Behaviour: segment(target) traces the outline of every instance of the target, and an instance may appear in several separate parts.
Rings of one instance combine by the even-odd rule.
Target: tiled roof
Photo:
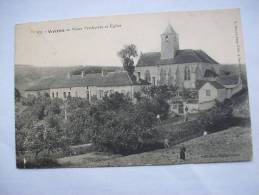
[[[159,52],[147,52],[149,53],[145,53],[141,54],[141,55],[138,61],[136,66],[138,67],[145,66],[153,66],[158,65],[160,61],[161,53]]]
[[[239,75],[233,74],[235,75],[220,76],[217,78],[217,81],[223,85],[234,85],[238,84],[239,80]]]
[[[107,74],[106,76],[102,77],[102,78],[101,82],[100,82],[96,85],[100,87],[115,86],[126,86],[133,85],[133,82],[131,78],[126,71],[121,71],[123,72],[112,72]]]
[[[218,63],[202,50],[196,50],[187,49],[183,50],[177,50],[177,51],[174,58],[172,59],[161,59],[161,53],[159,52],[153,52],[145,53],[141,55],[138,62],[136,66],[138,67],[149,66],[161,65],[176,64],[192,63],[196,62],[201,63],[199,62],[214,64],[218,64]]]
[[[79,75],[73,75],[72,74],[70,78],[67,77],[46,79],[42,80],[26,90],[27,91],[32,91],[48,89],[53,88],[51,89],[64,88],[80,87],[93,86],[101,87],[116,86],[122,86],[139,85],[148,84],[143,82],[139,82],[137,83],[135,78],[129,76],[129,75],[126,71],[122,71],[120,72],[111,72],[104,76],[101,75],[103,74],[87,74],[83,77]]]
[[[176,34],[176,33],[171,24],[168,24],[167,28],[166,29],[163,34],[169,34],[173,33]]]
[[[204,77],[209,78],[210,77],[214,77],[218,76],[217,73],[216,74],[213,70],[207,69],[206,68],[204,75]]]
[[[209,81],[203,80],[199,80],[196,82],[196,86],[199,90],[204,84],[209,83],[217,89],[224,89],[225,87],[223,85],[216,81]]]
[[[70,88],[74,87],[89,86],[95,86],[98,82],[99,84],[101,76],[99,75],[94,75],[88,74],[90,75],[84,75],[86,76],[82,77],[79,75],[72,75],[69,79],[68,77],[61,79],[56,79],[52,84],[50,87],[53,88]]]
[[[48,78],[42,79],[35,83],[27,89],[25,90],[28,91],[35,91],[42,90],[46,90],[50,88],[51,84],[53,84],[54,81],[55,83],[55,79],[54,77],[50,77]]]

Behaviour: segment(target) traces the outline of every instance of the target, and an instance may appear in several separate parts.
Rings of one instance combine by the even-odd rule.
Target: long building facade
[[[112,72],[105,75],[101,74],[90,74],[72,75],[68,72],[68,76],[64,78],[52,79],[46,79],[43,81],[41,81],[37,84],[32,86],[26,90],[26,95],[37,95],[48,94],[52,98],[60,98],[64,100],[70,97],[76,97],[85,98],[90,101],[94,100],[101,99],[106,96],[116,92],[121,93],[128,96],[129,98],[133,99],[135,93],[142,90],[140,89],[148,84],[142,81],[137,83],[126,71],[121,71],[119,72]],[[45,85],[42,84],[45,82]]]

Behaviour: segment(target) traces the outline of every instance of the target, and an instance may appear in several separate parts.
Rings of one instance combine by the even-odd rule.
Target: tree
[[[146,109],[152,112],[157,115],[160,115],[161,119],[165,119],[168,117],[170,106],[168,103],[168,100],[172,97],[176,90],[176,88],[172,86],[162,85],[160,86],[152,86],[147,88],[143,88],[142,91],[146,96],[146,97],[139,98],[138,102],[139,104],[139,106],[144,106],[145,108]]]
[[[121,93],[116,92],[108,96],[105,96],[103,99],[102,106],[103,104],[104,109],[109,110],[115,110],[119,109],[123,107],[123,108],[127,108],[131,106],[132,104],[132,103],[128,96],[125,96],[125,95]]]
[[[24,143],[24,147],[25,147],[27,151],[31,152],[34,154],[34,158],[37,159],[40,152],[46,151],[49,155],[51,153],[49,152],[54,152],[59,149],[61,149],[65,152],[68,148],[68,146],[66,142],[66,138],[63,133],[63,132],[58,130],[55,128],[50,128],[47,123],[46,121],[38,121],[40,122],[35,122],[30,129],[26,130],[27,134],[25,137]]]
[[[89,116],[89,108],[87,109],[83,108],[79,108],[70,112],[67,123],[66,124],[66,134],[69,139],[71,144],[80,144],[89,143],[90,141],[89,131],[91,124],[91,119]]]
[[[133,104],[129,101],[125,95],[117,93],[109,97],[104,98],[104,100],[95,105],[92,106],[90,110],[91,124],[89,127],[92,140],[93,144],[100,150],[104,151],[108,150],[117,153],[126,154],[135,153],[141,151],[144,144],[149,142],[149,140],[157,138],[157,130],[152,127],[157,123],[156,117],[154,105],[149,102],[150,107],[142,105],[141,107],[140,103]]]
[[[151,139],[155,139],[157,137],[156,129],[152,128],[156,121],[156,118],[154,114],[144,110],[139,110],[135,109],[130,112],[121,109],[116,111],[106,111],[99,114],[98,117],[94,117],[94,119],[91,134],[93,144],[100,150],[105,151],[111,151],[115,153],[127,154],[139,152],[142,150],[141,146],[146,142]]]
[[[53,98],[55,99],[51,100],[50,104],[46,107],[46,109],[48,113],[48,115],[53,114],[57,115],[61,113],[61,108],[63,103],[62,99],[57,98]]]
[[[46,97],[45,95],[41,96],[40,96],[35,99],[35,103],[33,104],[31,110],[32,108],[32,115],[36,116],[38,120],[43,120],[43,119],[48,113],[47,114],[48,110],[47,109],[51,103],[51,101],[50,97]]]
[[[134,57],[137,57],[138,55],[136,46],[133,44],[128,44],[130,45],[125,45],[123,49],[118,52],[118,56],[122,59],[123,63],[124,70],[125,70],[131,75],[133,75],[135,69],[134,64]]]
[[[218,131],[222,129],[225,129],[232,125],[231,123],[232,123],[236,120],[233,120],[233,116],[232,111],[233,113],[232,101],[228,100],[223,101],[225,102],[218,102],[217,100],[215,106],[208,110],[201,113],[198,119],[199,122],[206,131],[211,132]]]

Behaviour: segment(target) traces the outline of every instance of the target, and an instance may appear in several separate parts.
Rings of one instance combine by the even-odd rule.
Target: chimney
[[[84,75],[84,71],[81,71],[81,76],[83,79]]]
[[[67,78],[70,79],[71,77],[71,73],[69,71],[67,74]]]

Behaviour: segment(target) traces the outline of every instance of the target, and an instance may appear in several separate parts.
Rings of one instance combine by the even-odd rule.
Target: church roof
[[[176,33],[171,24],[168,24],[168,25],[166,29],[163,34],[172,34],[172,33],[176,34]]]
[[[234,85],[238,84],[239,80],[239,75],[235,74],[232,75],[220,76],[217,78],[217,81],[223,85]]]
[[[217,77],[218,76],[216,72],[212,70],[208,69],[206,69],[204,75],[205,78],[213,77]]]
[[[34,85],[26,90],[27,91],[36,91],[41,90],[62,88],[83,87],[92,86],[103,87],[107,87],[112,86],[110,87],[122,86],[141,85],[146,84],[148,83],[140,82],[136,82],[136,79],[131,76],[125,71],[121,71],[119,72],[111,72],[104,76],[101,75],[103,74],[87,74],[83,77],[80,75],[71,75],[71,77],[70,78],[66,77],[58,78],[51,78],[44,79],[38,82]]]
[[[207,83],[209,83],[217,89],[224,89],[225,87],[223,85],[216,81],[210,81],[202,80],[198,80],[196,83],[196,87],[199,89],[204,85]]]
[[[176,64],[193,63],[197,62],[198,63],[203,63],[218,64],[218,62],[217,62],[206,53],[204,51],[200,50],[185,49],[183,50],[177,50],[174,58],[172,59],[161,59],[161,53],[159,52],[153,52],[145,53],[141,55],[136,66],[138,67],[149,66],[161,65]]]

